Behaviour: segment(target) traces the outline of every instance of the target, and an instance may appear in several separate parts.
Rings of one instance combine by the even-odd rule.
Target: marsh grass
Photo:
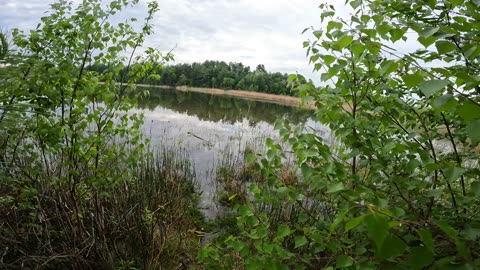
[[[202,226],[203,218],[197,208],[198,198],[194,171],[185,152],[177,149],[160,149],[151,154],[146,153],[137,163],[136,167],[128,168],[116,186],[106,192],[88,188],[84,185],[73,193],[67,185],[47,179],[37,178],[31,182],[19,180],[21,176],[2,174],[3,180],[11,185],[2,185],[1,192],[0,212],[2,219],[0,226],[0,268],[5,269],[161,269],[181,269],[194,264],[196,252],[199,248],[201,236],[197,233]],[[23,165],[28,166],[27,157]],[[61,163],[51,163],[61,167]]]
[[[254,164],[246,162],[246,158],[247,154],[256,152],[263,147],[263,140],[257,140],[250,144],[240,145],[237,147],[227,147],[221,154],[220,159],[216,167],[215,180],[217,187],[217,201],[224,207],[231,207],[239,203],[244,203],[248,195],[248,184],[254,182],[261,182],[264,178],[260,172],[255,168]]]

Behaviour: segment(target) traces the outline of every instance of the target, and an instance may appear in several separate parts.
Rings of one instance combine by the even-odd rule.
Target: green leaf
[[[428,269],[463,269],[467,270],[469,268],[464,268],[458,267],[458,268],[453,265],[456,258],[455,256],[448,256],[450,257],[446,257],[439,259],[438,259],[434,262],[433,266]]]
[[[464,241],[458,238],[455,241],[455,243],[458,254],[462,256],[466,261],[470,261],[471,259],[471,254],[470,249],[466,246]]]
[[[338,192],[345,189],[345,187],[343,183],[341,182],[336,182],[338,183],[333,183],[329,184],[328,188],[327,193],[333,193]]]
[[[240,205],[238,209],[241,216],[252,216],[253,214],[251,210],[248,206],[242,205]]]
[[[384,21],[384,16],[380,14],[375,14],[377,15],[372,16],[373,21],[374,20],[376,24],[379,24]]]
[[[430,189],[427,193],[427,196],[430,197],[438,197],[442,195],[444,191],[443,189],[437,189],[439,188],[431,190]]]
[[[456,50],[457,48],[455,44],[449,41],[442,40],[435,42],[435,45],[439,54],[445,54],[452,51]]]
[[[335,28],[340,29],[343,27],[343,24],[338,22],[333,21],[329,21],[327,24],[327,32],[331,32],[331,30]]]
[[[480,118],[480,106],[477,105],[472,102],[468,101],[465,101],[465,103],[461,104],[457,110],[458,115],[464,120],[467,121],[471,121],[471,120]]]
[[[317,54],[316,55],[312,55],[310,58],[310,63],[314,63],[318,61],[316,60],[318,60],[320,56]]]
[[[356,0],[352,1],[348,1],[351,6],[353,9],[357,9],[362,3],[362,1]]]
[[[381,63],[381,65],[380,74],[386,76],[384,75],[388,75],[393,72],[398,68],[398,66],[396,62],[392,60],[387,60]]]
[[[350,256],[344,255],[342,254],[336,258],[336,268],[345,268],[350,266],[353,265],[353,260]]]
[[[321,57],[324,61],[327,66],[329,66],[334,62],[335,62],[337,58],[331,55],[322,55]]]
[[[406,30],[405,28],[395,28],[391,30],[390,29],[390,33],[392,42],[395,42],[399,40],[404,37]]]
[[[365,219],[366,215],[362,215],[348,221],[345,226],[345,232],[347,232],[359,225],[364,219]]]
[[[450,167],[446,169],[445,170],[445,175],[447,179],[447,180],[452,181],[456,181],[465,171],[465,169],[458,167]]]
[[[258,225],[259,224],[259,220],[254,216],[248,216],[247,218],[246,216],[246,221],[248,225],[254,227]]]
[[[305,150],[301,151],[299,155],[303,156],[304,157],[317,157],[319,154],[320,153],[314,150],[308,149]]]
[[[419,72],[417,72],[413,74],[409,74],[402,76],[402,79],[407,87],[410,88],[412,88],[420,84],[424,80],[423,75]]]
[[[387,23],[383,23],[379,25],[378,25],[376,29],[377,29],[377,30],[380,35],[384,35],[389,32],[389,31],[393,29],[393,27]]]
[[[289,235],[293,232],[287,225],[283,224],[281,225],[280,225],[277,231],[277,238],[283,238]]]
[[[435,109],[442,111],[447,111],[457,106],[458,102],[451,94],[446,94],[438,97],[433,100],[432,105]]]
[[[427,247],[433,254],[434,250],[434,244],[432,236],[431,231],[426,229],[418,229],[417,232],[419,234],[420,238],[423,242],[426,248]]]
[[[410,253],[408,257],[408,265],[411,267],[408,269],[423,269],[424,267],[429,265],[433,260],[433,255],[434,255],[427,247],[417,246],[419,247],[415,247],[411,248]]]
[[[342,49],[346,47],[352,43],[354,37],[347,35],[345,36],[344,36],[339,40],[336,43],[336,45],[340,48],[338,49]]]
[[[256,156],[254,154],[250,153],[248,153],[246,157],[246,162],[249,163],[254,162],[256,160]]]
[[[244,248],[246,247],[246,245],[243,241],[237,240],[235,240],[228,243],[228,245],[236,251],[239,252]]]
[[[463,235],[464,233],[465,237],[466,240],[475,241],[475,240],[480,238],[480,227],[474,228],[476,227],[468,227],[463,230]]]
[[[351,48],[352,52],[353,52],[355,57],[358,57],[365,51],[366,47],[365,45],[359,42],[355,42],[353,44],[352,42]]]
[[[377,246],[377,250],[381,248],[384,240],[387,237],[389,228],[388,224],[384,218],[378,215],[372,214],[365,218],[365,221],[367,226],[368,234],[369,238],[373,240]]]
[[[315,30],[317,31],[313,31],[314,36],[318,39],[320,39],[321,35],[322,37],[323,32],[319,30]]]
[[[443,232],[449,237],[454,240],[458,239],[457,238],[457,231],[446,222],[442,220],[436,223]]]
[[[387,259],[395,257],[402,255],[405,250],[407,246],[400,238],[392,234],[388,234],[388,235],[383,242],[382,247],[379,249],[378,254],[380,258]]]
[[[295,74],[292,74],[288,75],[288,81],[291,82],[295,81],[297,77],[297,75]]]
[[[298,248],[303,246],[307,244],[308,242],[307,238],[305,236],[301,235],[302,236],[295,236],[295,247],[293,248]]]
[[[277,191],[279,195],[284,195],[288,194],[289,190],[289,188],[285,186],[283,186],[279,188],[278,189]]]
[[[247,270],[262,270],[263,268],[263,263],[259,258],[255,257],[250,257],[246,259],[245,264]]]
[[[437,2],[437,0],[427,0],[425,1],[426,3],[432,10],[436,8],[435,7]]]
[[[480,181],[475,181],[471,183],[471,189],[473,193],[477,196],[480,196]]]
[[[427,38],[433,35],[437,32],[439,31],[440,27],[436,26],[438,27],[422,27],[420,31],[418,31],[419,36],[425,38]]]
[[[443,89],[448,85],[449,81],[447,80],[441,80],[433,79],[435,80],[426,81],[420,84],[419,85],[420,90],[424,93],[426,97],[429,97],[433,95],[439,91]]]
[[[303,98],[303,102],[306,104],[313,102],[315,99],[314,97],[310,96],[304,96]]]
[[[477,57],[480,53],[480,46],[472,46],[472,47],[466,50],[465,55],[465,56],[469,58],[473,58]]]
[[[275,142],[272,140],[274,139],[268,138],[265,140],[265,144],[268,148],[272,148]]]
[[[332,233],[344,219],[348,213],[349,212],[348,208],[341,213],[337,215],[335,219],[332,223],[329,228],[330,233]]]
[[[437,39],[433,36],[428,37],[424,37],[420,36],[418,39],[419,43],[420,43],[426,48],[433,44],[436,40]]]
[[[467,128],[466,130],[468,135],[471,140],[472,145],[477,145],[480,141],[480,119],[476,119],[468,123]]]
[[[449,0],[450,4],[452,5],[451,7],[453,8],[458,6],[464,3],[464,0]]]

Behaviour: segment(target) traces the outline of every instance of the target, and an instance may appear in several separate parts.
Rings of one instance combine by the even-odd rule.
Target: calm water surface
[[[273,124],[277,118],[286,117],[294,124],[312,128],[321,133],[327,133],[327,129],[311,119],[314,112],[293,107],[270,103],[247,100],[232,97],[218,96],[200,93],[179,91],[155,88],[150,90],[150,96],[139,101],[137,112],[143,112],[145,116],[144,132],[150,137],[153,145],[183,149],[187,152],[194,166],[199,187],[202,194],[201,209],[208,218],[214,217],[217,211],[215,196],[217,189],[215,181],[215,173],[216,167],[223,158],[240,158],[246,146],[259,150],[263,149],[264,140],[268,137],[278,139],[278,133],[274,131]]]

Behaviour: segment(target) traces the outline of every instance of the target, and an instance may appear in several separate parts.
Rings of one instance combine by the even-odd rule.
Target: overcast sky
[[[173,48],[176,62],[202,62],[206,60],[222,60],[228,62],[241,62],[254,68],[258,64],[264,64],[269,71],[276,71],[290,73],[298,72],[316,80],[305,56],[305,50],[302,45],[303,41],[309,38],[308,34],[300,35],[303,29],[310,26],[319,27],[320,22],[318,5],[319,1],[314,0],[166,0],[159,1],[160,11],[154,20],[155,34],[148,39],[145,45],[158,48],[165,52]],[[0,26],[6,28],[33,29],[54,0],[0,0]],[[127,17],[144,17],[146,9],[146,1],[141,0],[139,5],[128,9],[123,15]]]

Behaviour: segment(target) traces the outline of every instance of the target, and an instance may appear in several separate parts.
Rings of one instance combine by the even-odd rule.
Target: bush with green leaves
[[[7,38],[5,34],[5,33],[0,32],[0,61],[5,59],[4,58],[6,57],[8,50],[9,46],[8,45]]]
[[[330,128],[336,142],[333,146],[316,133],[292,129],[287,121],[279,121],[276,126],[284,140],[288,141],[296,157],[301,181],[294,185],[283,183],[279,175],[285,150],[270,140],[266,155],[250,157],[270,180],[264,185],[251,184],[252,201],[236,206],[238,234],[232,235],[225,241],[208,245],[199,254],[199,258],[208,268],[285,269],[476,269],[480,267],[480,172],[479,168],[480,116],[480,2],[476,0],[415,1],[411,0],[346,0],[350,16],[337,12],[334,6],[324,3],[320,4],[322,25],[311,29],[315,38],[304,43],[310,61],[319,75],[324,86],[317,88],[310,84],[299,84],[297,89],[307,102],[316,101],[315,118]],[[290,79],[294,84],[301,76],[291,75]],[[409,52],[404,51],[412,44],[415,49]]]
[[[138,79],[147,76],[153,78],[161,65],[172,57],[151,48],[139,53],[146,36],[152,34],[151,18],[158,9],[156,1],[149,3],[146,17],[139,32],[135,30],[135,18],[115,24],[114,16],[139,1],[116,0],[112,1],[89,0],[76,5],[68,1],[59,1],[51,5],[51,9],[34,30],[27,32],[14,30],[12,34],[13,46],[9,52],[4,46],[7,42],[2,34],[1,53],[6,52],[6,65],[0,68],[0,179],[0,268],[65,269],[157,268],[192,263],[192,257],[184,251],[192,251],[200,244],[194,232],[198,218],[191,167],[179,161],[184,157],[154,155],[146,150],[147,141],[140,130],[143,120],[142,115],[128,112],[136,102],[136,97],[131,94]],[[111,68],[101,73],[89,70],[88,66],[102,64]]]

